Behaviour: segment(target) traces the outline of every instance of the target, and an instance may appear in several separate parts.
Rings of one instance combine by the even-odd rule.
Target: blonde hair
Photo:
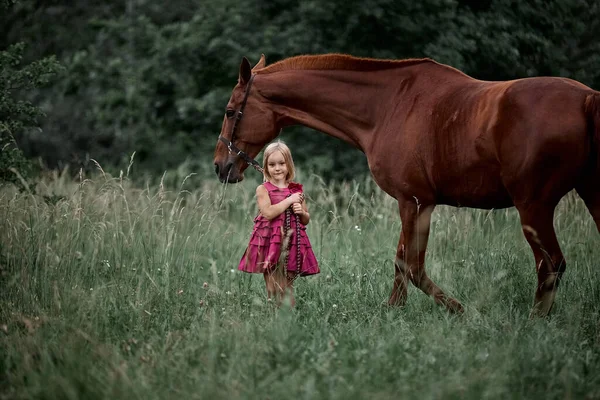
[[[273,179],[272,178],[268,171],[268,160],[271,155],[276,151],[280,151],[282,154],[287,167],[287,171],[286,182],[289,182],[293,180],[295,176],[295,168],[291,152],[288,146],[283,142],[279,140],[270,144],[265,148],[263,157],[263,161],[264,179],[267,180]]]

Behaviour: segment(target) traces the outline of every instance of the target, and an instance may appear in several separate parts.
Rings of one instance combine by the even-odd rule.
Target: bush
[[[27,100],[19,99],[26,95],[27,91],[48,84],[51,78],[61,70],[61,66],[54,57],[48,57],[23,66],[21,62],[25,46],[24,42],[9,46],[6,50],[0,52],[0,184],[13,183],[22,188],[26,186],[25,182],[33,179],[34,168],[31,161],[27,160],[15,141],[15,135],[37,126],[38,117],[45,116],[41,109]]]

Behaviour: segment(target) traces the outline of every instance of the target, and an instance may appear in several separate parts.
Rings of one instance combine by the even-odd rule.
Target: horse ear
[[[239,80],[240,84],[245,85],[249,80],[251,76],[251,67],[249,62],[247,58],[243,57],[240,67],[239,76]]]
[[[266,65],[266,59],[264,54],[261,54],[261,57],[257,64],[252,68],[252,70],[264,68]]]

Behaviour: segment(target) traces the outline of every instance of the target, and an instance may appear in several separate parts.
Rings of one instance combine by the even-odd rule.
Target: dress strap
[[[274,185],[268,181],[267,181],[263,183],[263,184],[269,193],[270,192],[275,190],[279,190],[279,188],[278,188]]]

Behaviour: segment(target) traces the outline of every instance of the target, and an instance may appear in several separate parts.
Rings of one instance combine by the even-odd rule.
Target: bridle
[[[246,153],[238,148],[234,143],[236,130],[240,121],[241,121],[243,114],[249,95],[253,80],[255,75],[253,74],[248,81],[247,86],[243,100],[239,110],[238,110],[236,114],[236,118],[233,124],[231,131],[231,140],[229,140],[220,134],[218,139],[222,141],[227,147],[230,154],[235,154],[240,157],[250,166],[262,173],[264,172],[263,168],[260,165],[256,160],[251,157]]]

